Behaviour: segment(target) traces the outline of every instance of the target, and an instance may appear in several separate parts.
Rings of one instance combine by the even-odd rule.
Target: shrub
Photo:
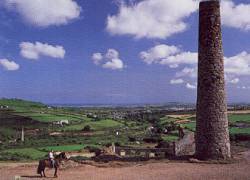
[[[0,161],[21,161],[29,159],[29,160],[33,159],[29,156],[25,155],[21,155],[17,153],[12,153],[4,152],[6,153],[1,153],[0,156]]]
[[[143,141],[147,143],[157,143],[163,140],[160,135],[151,135],[153,136],[143,138]]]
[[[85,125],[87,126],[83,126],[85,127],[81,130],[87,132],[91,131],[91,127],[89,125]]]
[[[135,142],[136,140],[136,138],[131,136],[128,136],[130,142]]]
[[[115,146],[119,146],[117,147],[121,146],[120,142],[115,142]]]
[[[250,141],[250,134],[230,134],[230,139],[233,141]]]
[[[157,144],[156,148],[169,148],[170,146],[169,142],[165,141],[161,141]]]
[[[108,147],[112,146],[112,143],[107,143],[103,146]]]
[[[89,160],[92,158],[80,156],[75,156],[77,157],[71,157],[70,160],[77,162],[81,162],[84,161]]]

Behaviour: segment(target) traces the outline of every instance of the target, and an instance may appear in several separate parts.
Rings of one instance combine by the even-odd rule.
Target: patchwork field
[[[177,114],[165,115],[157,118],[157,116],[150,119],[125,119],[106,117],[101,114],[110,114],[111,109],[101,109],[61,108],[47,106],[43,104],[19,100],[9,100],[5,99],[0,101],[0,106],[3,106],[0,110],[0,161],[7,160],[23,161],[40,159],[44,157],[49,150],[72,152],[82,152],[105,147],[114,142],[121,145],[130,146],[138,146],[143,147],[152,146],[161,141],[170,142],[178,140],[178,127],[183,127],[185,131],[195,131],[195,117],[192,113],[179,115]],[[229,113],[230,136],[233,141],[244,140],[250,136],[250,113]],[[22,127],[24,127],[25,141],[21,142],[21,133]],[[62,120],[66,120],[70,123],[61,125],[56,123]],[[153,132],[148,129],[152,126],[154,126]],[[98,116],[100,118],[96,118],[93,114]],[[117,112],[122,111],[116,109]]]

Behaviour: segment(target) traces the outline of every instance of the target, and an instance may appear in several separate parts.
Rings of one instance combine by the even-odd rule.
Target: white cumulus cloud
[[[230,79],[229,83],[235,84],[239,83],[240,79],[239,78],[235,78],[231,80]]]
[[[113,49],[108,49],[108,50],[104,56],[102,53],[95,53],[92,55],[92,59],[94,63],[94,64],[102,66],[104,68],[114,70],[120,70],[124,68],[125,67],[123,62],[120,58],[119,56],[119,52],[117,50]]]
[[[193,85],[189,83],[187,83],[186,86],[187,89],[196,89],[196,85]]]
[[[155,38],[164,39],[174,34],[182,32],[186,30],[188,26],[184,19],[188,17],[198,9],[198,5],[196,0],[172,0],[174,1],[166,0],[144,0],[132,5],[128,5],[124,3],[120,5],[118,14],[114,15],[109,15],[107,19],[107,29],[111,34],[116,35],[129,35],[133,36],[137,38]]]
[[[9,71],[14,71],[19,69],[20,67],[18,64],[13,61],[6,59],[0,59],[0,66],[1,64],[4,68],[5,69]]]
[[[170,82],[170,84],[183,84],[184,82],[184,80],[182,79],[172,79]]]
[[[237,89],[241,89],[246,90],[250,89],[250,86],[237,86]]]
[[[196,64],[197,62],[198,53],[188,52],[180,52],[182,53],[172,55],[161,60],[160,64],[165,65],[169,65],[172,69],[171,65],[175,65],[175,67],[178,67],[179,64],[188,64],[193,65],[191,64]]]
[[[40,58],[40,56],[47,56],[53,58],[64,58],[66,52],[65,51],[63,47],[58,45],[54,46],[50,45],[46,43],[37,42],[35,43],[27,42],[23,42],[19,44],[21,50],[20,53],[23,57],[29,59],[36,60]]]
[[[150,64],[155,64],[166,65],[170,67],[171,68],[176,68],[181,65],[185,65],[190,67],[186,67],[180,71],[179,70],[176,74],[177,77],[189,76],[192,77],[196,77],[197,71],[198,53],[196,52],[183,51],[176,46],[171,46],[163,44],[153,47],[147,51],[143,51],[140,53],[140,57],[145,63]],[[242,52],[232,57],[224,57],[225,65],[225,73],[229,75],[236,75],[240,76],[245,75],[250,75],[250,54],[245,51]]]
[[[153,47],[146,51],[142,51],[140,54],[140,57],[145,63],[150,64],[157,64],[166,65],[170,67],[171,68],[176,68],[180,65],[178,64],[191,64],[189,65],[196,64],[197,62],[198,53],[189,52],[185,52],[180,49],[176,46],[170,46],[165,44],[161,44]]]
[[[223,0],[221,3],[221,7],[222,21],[223,25],[230,27],[237,28],[247,31],[250,31],[250,4],[241,3],[239,4],[235,4],[233,1],[229,0]]]
[[[250,75],[250,54],[244,51],[235,56],[229,57],[225,57],[225,71],[227,74],[240,75]]]
[[[95,53],[92,55],[92,59],[94,63],[94,64],[99,65],[99,64],[103,59],[103,57],[101,53]]]
[[[169,37],[175,34],[180,33],[186,30],[189,24],[184,20],[188,17],[193,13],[197,12],[199,0],[172,0],[174,1],[166,0],[143,0],[136,3],[127,4],[124,2],[120,4],[118,13],[114,15],[109,15],[107,18],[107,24],[106,28],[109,33],[113,35],[128,35],[132,36],[136,38],[155,38],[164,39]],[[224,26],[241,29],[246,31],[250,30],[250,3],[240,3],[236,4],[233,0],[221,0],[221,9],[222,23]]]
[[[186,67],[180,71],[176,72],[176,75],[174,76],[179,77],[186,77],[193,78],[197,77],[197,72],[198,68],[196,67]]]
[[[111,60],[107,62],[104,64],[103,63],[103,68],[112,69],[112,70],[123,69],[124,66],[122,60],[118,59],[111,59]]]
[[[146,63],[149,64],[156,63],[160,63],[163,59],[179,52],[180,52],[180,49],[178,47],[174,46],[170,46],[163,44],[159,44],[161,45],[155,45],[157,46],[153,47],[146,51],[142,51],[140,54],[140,58]]]
[[[53,25],[64,25],[68,23],[72,20],[77,18],[80,16],[81,8],[77,3],[75,0],[4,0],[5,6],[10,10],[11,10],[15,11],[20,14],[23,19],[27,22],[33,25],[41,27],[47,27]]]
[[[197,77],[198,65],[198,53],[194,52],[184,51],[176,46],[170,45],[162,44],[153,47],[148,50],[141,52],[139,56],[146,64],[151,64],[166,65],[170,68],[176,68],[175,75],[174,73],[173,78],[170,82],[170,84],[179,84],[174,82],[177,79],[181,79],[185,82],[189,81],[194,82]],[[241,76],[250,76],[250,53],[244,51],[234,56],[228,57],[224,57],[225,71],[225,79],[227,83],[232,84],[239,84]],[[189,88],[190,88],[192,84],[188,84]]]
[[[235,77],[236,76],[245,76],[250,75],[250,54],[244,51],[232,57],[224,57],[225,69],[225,73],[226,75]],[[188,76],[191,77],[196,77],[197,72],[197,68],[198,56],[193,56],[197,58],[192,60],[194,61],[193,66],[189,67],[186,67],[182,70],[177,72],[176,75],[178,77]],[[180,61],[179,65],[180,64],[189,64],[185,61]],[[233,79],[229,79],[229,81],[235,80],[233,81],[237,82],[238,79],[236,78]]]
[[[224,57],[225,70],[226,80],[227,82],[232,84],[236,84],[240,81],[239,77],[242,76],[246,76],[250,75],[250,54],[244,51],[232,57]],[[197,76],[197,72],[198,68],[197,67],[197,63],[195,63],[190,66],[191,67],[185,67],[184,69],[177,71],[175,77],[179,77],[177,78],[183,77],[196,78]],[[184,61],[179,64],[189,65]],[[194,60],[197,62],[198,60],[199,59]]]

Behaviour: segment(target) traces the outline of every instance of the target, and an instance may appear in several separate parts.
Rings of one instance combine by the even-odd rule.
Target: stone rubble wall
[[[195,142],[194,133],[192,132],[188,132],[190,133],[186,133],[184,137],[178,141],[177,140],[174,144],[175,154],[175,156],[179,157],[180,156],[194,155],[195,151]]]

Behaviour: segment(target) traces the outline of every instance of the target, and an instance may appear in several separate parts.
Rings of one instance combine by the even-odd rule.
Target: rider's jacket
[[[49,152],[49,159],[54,159],[54,156],[52,152]]]

